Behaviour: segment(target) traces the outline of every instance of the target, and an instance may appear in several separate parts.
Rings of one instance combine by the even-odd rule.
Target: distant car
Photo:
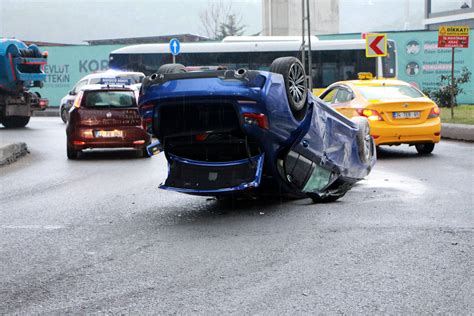
[[[312,95],[308,90],[305,72],[299,60],[293,57],[277,58],[271,65],[271,72],[246,70],[211,70],[187,72],[183,65],[169,64],[161,66],[158,72],[144,79],[139,100],[139,110],[147,130],[158,138],[159,142],[149,146],[149,153],[164,151],[169,164],[168,178],[160,188],[197,195],[219,196],[248,194],[279,195],[298,198],[309,197],[318,202],[333,201],[343,196],[354,183],[368,175],[376,160],[374,143],[370,136],[367,119],[359,118],[353,121],[346,118]]]
[[[137,84],[141,84],[145,76],[142,72],[127,72],[111,70],[107,70],[109,71],[95,73],[87,75],[77,82],[73,88],[68,92],[68,94],[61,99],[59,110],[59,114],[63,122],[66,123],[68,119],[69,114],[68,113],[72,106],[74,102],[75,98],[81,89],[85,86],[96,84],[99,84],[104,78],[107,79],[117,78],[130,80],[131,85]]]
[[[440,111],[437,105],[420,91],[408,83],[400,80],[380,80],[372,79],[370,73],[361,73],[361,80],[342,81],[331,84],[319,97],[341,113],[350,118],[355,117],[367,117],[369,122],[371,133],[377,145],[396,145],[405,144],[414,145],[419,154],[428,154],[432,152],[435,146],[440,140],[441,125],[439,116]]]
[[[107,85],[91,85],[82,87],[78,94],[70,113],[69,122],[68,120],[66,129],[67,139],[67,157],[70,159],[77,159],[82,150],[86,149],[103,148],[135,148],[139,157],[149,157],[146,147],[150,144],[150,137],[144,129],[143,129],[137,107],[137,99],[138,91],[136,87],[124,86],[113,86],[109,84]]]

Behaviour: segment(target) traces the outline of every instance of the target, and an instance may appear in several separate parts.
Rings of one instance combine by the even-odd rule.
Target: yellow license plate
[[[102,131],[96,131],[95,134],[96,137],[107,138],[119,138],[123,137],[123,131],[118,130],[106,131],[100,130]]]

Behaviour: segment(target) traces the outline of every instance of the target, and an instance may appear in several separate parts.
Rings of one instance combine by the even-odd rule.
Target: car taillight
[[[428,118],[435,118],[439,117],[440,113],[440,110],[438,106],[436,104],[431,110],[428,116]]]
[[[76,97],[74,101],[73,107],[74,106],[75,108],[79,108],[82,100],[83,94],[83,93],[81,90]]]
[[[244,123],[250,125],[255,125],[261,127],[259,128],[268,129],[269,125],[268,120],[265,114],[259,113],[243,113]]]
[[[375,121],[383,121],[383,119],[379,113],[375,110],[369,109],[357,109],[357,113],[361,116],[367,117],[368,120]]]
[[[40,108],[45,108],[47,107],[49,103],[48,99],[41,99],[40,98],[39,103]]]

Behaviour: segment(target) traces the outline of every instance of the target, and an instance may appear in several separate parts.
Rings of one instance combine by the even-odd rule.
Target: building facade
[[[452,5],[448,5],[442,0],[425,0],[425,17],[424,21],[425,29],[432,30],[438,30],[440,26],[454,25],[461,26],[469,26],[472,30],[474,27],[474,14],[473,1],[466,1],[452,2]]]
[[[302,29],[302,0],[262,0],[262,35],[267,36],[294,36],[301,35]],[[326,34],[335,34],[339,33],[339,0],[309,0],[310,5],[311,31],[311,35]]]

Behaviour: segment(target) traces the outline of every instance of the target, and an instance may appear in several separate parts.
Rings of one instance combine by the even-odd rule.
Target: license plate
[[[393,118],[396,119],[412,119],[419,118],[420,116],[420,112],[418,111],[408,111],[406,112],[393,112]]]
[[[100,130],[102,131],[96,131],[95,133],[95,137],[106,138],[116,138],[123,137],[123,131],[118,130],[106,131]]]

